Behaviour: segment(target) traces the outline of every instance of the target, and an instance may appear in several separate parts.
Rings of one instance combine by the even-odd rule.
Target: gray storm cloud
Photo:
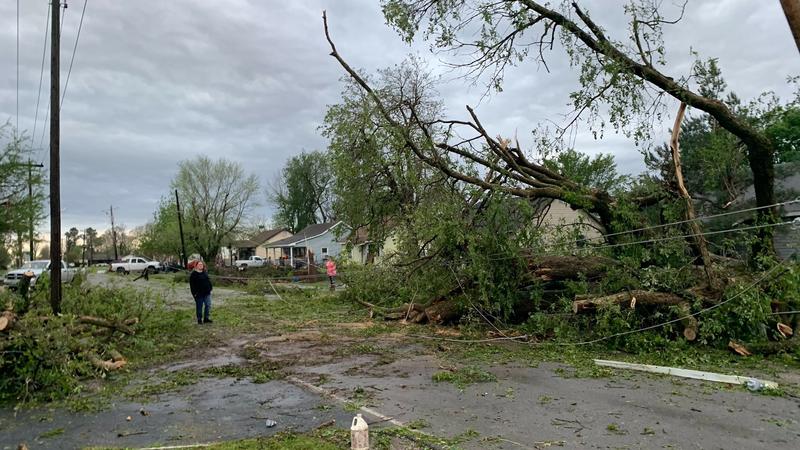
[[[131,227],[149,220],[160,197],[167,194],[178,161],[201,154],[240,161],[266,185],[289,157],[305,149],[323,149],[326,144],[318,132],[327,105],[337,101],[343,73],[330,56],[321,29],[321,11],[326,8],[338,49],[353,65],[369,72],[398,63],[409,53],[420,53],[447,82],[438,87],[451,117],[464,117],[464,104],[479,105],[480,118],[493,133],[518,136],[524,145],[539,122],[562,123],[576,79],[564,56],[556,51],[548,57],[549,73],[533,62],[509,69],[503,92],[481,99],[485,85],[473,85],[441,67],[440,60],[452,60],[453,55],[428,53],[426,43],[405,44],[385,23],[377,0],[315,0],[296,2],[228,0],[212,1],[145,1],[89,2],[62,115],[62,225],[107,227],[103,210],[113,203],[118,220]],[[747,100],[769,89],[786,98],[792,94],[785,77],[800,73],[800,60],[777,1],[709,0],[688,2],[684,21],[665,30],[669,65],[665,71],[676,77],[687,74],[693,60],[690,50],[718,59],[731,89]],[[20,21],[20,129],[33,131],[48,0],[23,0]],[[0,120],[16,121],[16,2],[1,2],[0,7]],[[584,124],[575,138],[576,147],[587,152],[614,152],[622,170],[635,173],[642,169],[641,158],[632,141],[608,131],[603,141],[593,140]],[[609,8],[611,2],[594,0],[585,6],[614,36],[624,37],[626,24],[620,8]],[[65,71],[70,59],[83,1],[72,0],[66,14],[62,36],[62,66]],[[49,76],[45,74],[34,146],[39,146],[47,104]],[[257,213],[269,215],[266,205]]]

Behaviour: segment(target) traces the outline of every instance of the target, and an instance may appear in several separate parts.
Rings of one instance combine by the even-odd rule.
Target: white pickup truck
[[[154,273],[160,270],[162,266],[160,262],[147,260],[146,258],[135,256],[126,256],[119,261],[111,263],[109,266],[109,272],[115,272],[119,274],[128,274],[132,272],[141,272],[148,268],[151,273]]]
[[[11,289],[16,289],[17,285],[24,276],[25,273],[29,271],[35,274],[31,280],[31,287],[35,284],[36,280],[44,274],[49,274],[50,264],[50,260],[34,260],[25,263],[18,269],[8,272],[3,279],[3,283]],[[61,263],[61,279],[64,284],[73,282],[77,270],[69,267],[63,260]]]
[[[251,256],[250,258],[243,260],[236,260],[233,265],[240,268],[257,267],[262,267],[267,264],[267,260],[261,257],[257,256]]]

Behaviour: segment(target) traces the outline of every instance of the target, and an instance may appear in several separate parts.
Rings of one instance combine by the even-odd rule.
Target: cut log
[[[15,320],[17,316],[11,311],[4,311],[0,316],[0,331],[7,331],[12,327]]]
[[[389,311],[383,314],[385,320],[403,320],[409,323],[425,323],[442,324],[456,322],[460,317],[462,311],[457,302],[454,298],[444,297],[439,297],[432,301],[426,305],[421,305],[417,303],[405,304],[398,308]]]
[[[114,331],[119,331],[132,336],[136,332],[125,323],[133,319],[129,319],[122,323],[111,321],[109,320],[91,316],[81,316],[78,321],[82,323],[111,329]],[[137,319],[130,324],[138,323],[138,319]]]
[[[383,314],[386,320],[400,320],[408,318],[414,312],[424,312],[424,306],[417,303],[412,303],[410,304],[406,303],[399,307],[389,310]]]
[[[426,307],[424,313],[429,323],[440,324],[451,323],[457,320],[461,315],[461,309],[458,304],[454,299],[440,299],[439,301],[435,301],[430,306]]]
[[[733,351],[742,356],[751,356],[752,354],[747,348],[740,344],[734,341],[729,341],[728,347],[732,349]]]
[[[96,367],[105,371],[110,371],[117,370],[124,367],[128,362],[117,353],[121,359],[115,361],[114,359],[105,361],[101,359],[97,356],[93,354],[89,356],[90,362]]]
[[[778,322],[776,326],[777,329],[780,334],[785,338],[793,335],[793,329],[789,326],[785,324]]]
[[[599,307],[620,304],[630,305],[635,298],[635,305],[677,306],[686,303],[685,299],[675,294],[640,290],[634,290],[632,291],[619,293],[605,296],[589,297],[581,296],[581,299],[576,299],[573,303],[573,312],[577,314],[594,310]]]
[[[125,359],[122,355],[122,354],[117,351],[113,350],[112,350],[108,352],[111,357],[113,362],[124,361]]]
[[[680,309],[682,316],[684,316],[683,320],[681,321],[684,326],[683,334],[686,340],[691,341],[695,341],[698,335],[699,324],[696,317],[690,315],[691,313],[691,309],[688,303],[685,302],[678,305]]]
[[[787,340],[752,343],[737,344],[743,347],[750,352],[755,354],[768,355],[782,353],[792,353],[797,351],[798,346],[800,346],[800,339],[785,339]]]

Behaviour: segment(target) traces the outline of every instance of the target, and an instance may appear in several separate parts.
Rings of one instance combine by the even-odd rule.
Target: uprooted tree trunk
[[[537,282],[554,282],[579,279],[592,280],[602,277],[610,267],[617,263],[612,259],[600,257],[548,256],[530,258],[528,262],[528,272],[531,280]],[[385,320],[402,320],[412,323],[426,323],[443,324],[457,322],[465,311],[458,297],[473,285],[470,281],[460,283],[445,293],[425,303],[411,302],[383,313]],[[531,302],[520,302],[514,307],[513,316],[522,317],[527,317],[530,312]],[[374,311],[377,306],[364,302],[360,303]]]
[[[678,307],[682,315],[682,322],[684,326],[683,335],[687,340],[692,341],[696,339],[698,331],[698,320],[691,315],[689,303],[685,298],[672,293],[654,292],[639,290],[634,290],[605,296],[577,296],[572,305],[573,313],[578,314],[594,311],[599,308],[617,305],[633,309],[639,306],[673,306]]]
[[[460,284],[445,294],[438,297],[425,304],[415,303],[408,303],[384,313],[385,320],[401,320],[413,323],[424,323],[443,324],[457,321],[461,317],[462,309],[456,298],[457,294],[462,291]]]
[[[546,256],[531,259],[528,264],[530,274],[536,279],[540,281],[548,281],[571,280],[582,278],[589,280],[600,278],[607,272],[608,268],[619,263],[609,258],[594,256],[587,257],[569,256]]]

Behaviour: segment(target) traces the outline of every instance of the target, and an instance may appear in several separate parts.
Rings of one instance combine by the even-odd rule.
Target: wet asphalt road
[[[495,365],[489,368],[498,381],[471,385],[461,390],[451,384],[433,382],[432,375],[452,364],[435,354],[425,353],[412,343],[387,336],[372,337],[369,344],[403,356],[389,363],[377,354],[340,354],[337,350],[354,344],[324,333],[298,333],[267,337],[252,336],[222,344],[201,360],[176,363],[166,371],[230,364],[239,346],[257,346],[266,359],[291,362],[293,375],[346,401],[354,401],[353,392],[359,392],[359,400],[377,412],[404,423],[425,421],[424,432],[448,438],[470,433],[474,436],[458,446],[467,449],[569,448],[625,449],[800,449],[800,401],[792,397],[774,397],[756,394],[737,387],[624,371],[602,378],[574,378],[567,366],[545,363],[533,367],[516,364]],[[30,449],[79,448],[90,445],[122,447],[193,444],[269,435],[285,430],[307,431],[333,418],[338,426],[346,427],[353,415],[344,411],[344,403],[282,380],[257,385],[245,380],[201,378],[198,383],[158,397],[149,403],[118,401],[105,411],[89,414],[47,409],[0,410],[0,450],[13,449],[21,442],[27,442]],[[48,438],[42,435],[61,428],[64,433]],[[279,425],[267,429],[265,419],[275,420]],[[785,378],[797,381],[797,374],[785,374]],[[366,414],[368,421],[379,419]]]

